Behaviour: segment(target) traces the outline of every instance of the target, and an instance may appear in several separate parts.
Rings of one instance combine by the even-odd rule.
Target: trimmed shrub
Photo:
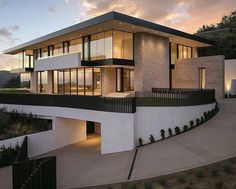
[[[231,164],[227,163],[223,165],[223,168],[226,173],[232,173],[232,168]]]
[[[133,183],[127,188],[132,189],[137,189],[137,188],[136,184],[133,184]]]
[[[203,178],[204,175],[202,170],[197,170],[195,174],[197,178],[200,178],[198,179]]]
[[[145,182],[144,184],[144,188],[147,189],[152,189],[152,183],[150,182]]]
[[[185,183],[186,182],[185,175],[183,174],[179,174],[177,178],[177,180],[181,183]]]
[[[193,128],[194,126],[194,121],[192,120],[188,123],[190,124],[190,128]]]
[[[220,189],[223,188],[223,184],[224,186],[223,181],[219,180],[215,182],[215,185],[216,189]]]
[[[3,167],[8,166],[15,162],[17,155],[20,149],[21,148],[17,145],[14,147],[16,148],[12,148],[11,146],[7,148],[4,146],[0,147],[0,168]]]
[[[213,177],[217,177],[218,176],[218,172],[216,168],[215,168],[211,170],[211,174]]]
[[[226,97],[224,98],[228,98],[228,95],[227,94],[223,95]]]
[[[150,142],[151,143],[155,142],[154,136],[152,135],[151,134],[149,138]]]
[[[204,118],[205,117],[201,116],[201,124],[205,123],[204,122]]]
[[[208,120],[208,116],[207,112],[204,112],[203,116],[204,114],[204,120],[207,121]]]
[[[162,129],[160,131],[162,139],[166,138],[165,137],[165,131],[166,130]]]
[[[165,178],[161,176],[161,177],[158,178],[157,181],[160,185],[165,186],[167,186],[167,183]]]
[[[201,121],[198,117],[196,120],[196,126],[199,126],[201,123]]]
[[[170,128],[168,129],[169,135],[170,138],[173,134],[172,133],[172,129]]]
[[[140,137],[138,140],[139,142],[139,146],[142,146],[143,145],[143,141]]]
[[[208,119],[211,119],[212,116],[211,111],[209,111],[207,112],[208,116]]]
[[[185,133],[188,129],[188,126],[186,125],[183,126],[183,130]]]
[[[180,134],[180,129],[177,125],[175,128],[175,131],[176,135]]]

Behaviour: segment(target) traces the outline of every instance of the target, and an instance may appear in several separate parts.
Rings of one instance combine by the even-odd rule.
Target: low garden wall
[[[138,146],[138,142],[139,138],[141,138],[144,144],[150,142],[150,135],[153,135],[155,140],[158,140],[162,138],[160,132],[161,128],[165,130],[166,136],[168,136],[168,131],[169,127],[173,132],[174,135],[174,133],[175,127],[179,127],[182,132],[184,124],[189,126],[189,122],[192,120],[195,122],[198,117],[200,120],[204,113],[214,109],[215,105],[215,103],[211,103],[211,104],[191,106],[187,106],[165,107],[152,107],[148,106],[148,107],[143,106],[141,107],[137,107],[136,118],[136,143]]]

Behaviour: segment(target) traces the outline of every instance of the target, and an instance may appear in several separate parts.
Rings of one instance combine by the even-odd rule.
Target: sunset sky
[[[10,56],[1,54],[3,50],[55,31],[99,15],[113,10],[151,21],[160,24],[181,30],[186,32],[193,33],[204,24],[218,23],[223,15],[227,15],[232,11],[236,10],[236,0],[0,0],[0,70],[4,69],[9,70],[18,66]]]

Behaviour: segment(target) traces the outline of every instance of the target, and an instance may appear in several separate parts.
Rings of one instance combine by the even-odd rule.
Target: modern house
[[[142,138],[146,142],[151,133],[158,139],[160,129],[167,129],[174,126],[188,123],[191,119],[195,119],[214,107],[215,103],[214,99],[222,98],[224,94],[224,56],[198,57],[197,48],[214,45],[211,41],[203,38],[154,23],[115,12],[110,12],[97,17],[27,42],[4,51],[4,53],[17,56],[19,61],[19,68],[11,71],[15,73],[21,73],[22,81],[29,82],[31,94],[18,94],[1,95],[0,104],[9,108],[44,116],[50,116],[53,120],[54,130],[47,134],[41,135],[30,142],[32,156],[82,140],[86,139],[88,132],[96,133],[101,135],[101,153],[110,153],[134,149],[137,143],[138,138]],[[201,97],[187,101],[183,101],[186,97],[185,93],[179,93],[178,88],[200,89]],[[152,98],[167,99],[167,104],[162,102],[158,105],[156,101],[151,105],[140,98]],[[210,93],[206,89],[215,89],[215,96]],[[182,100],[179,104],[175,101]],[[206,96],[210,97],[204,100]]]

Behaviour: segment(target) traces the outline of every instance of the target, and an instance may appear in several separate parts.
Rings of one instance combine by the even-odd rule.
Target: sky
[[[0,70],[9,70],[17,67],[16,61],[11,55],[3,55],[2,51],[9,48],[55,31],[105,13],[111,11],[115,11],[127,14],[177,29],[190,33],[194,33],[204,24],[210,24],[219,22],[222,16],[230,14],[232,11],[236,10],[236,0],[0,0]]]

